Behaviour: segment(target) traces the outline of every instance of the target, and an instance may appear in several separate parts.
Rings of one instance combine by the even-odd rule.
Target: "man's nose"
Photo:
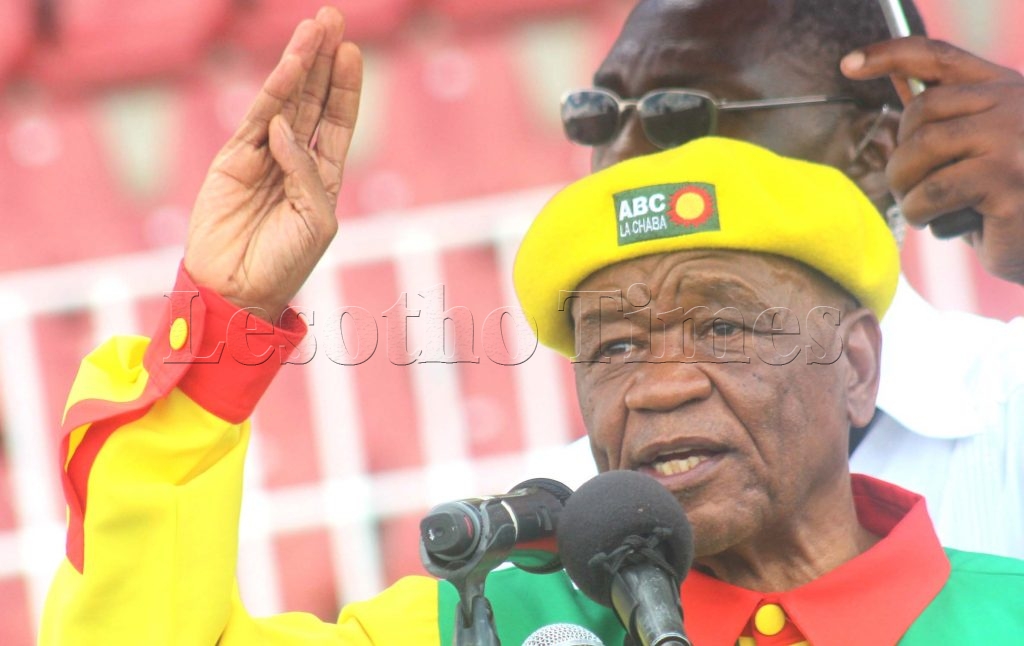
[[[635,110],[630,110],[625,117],[625,122],[615,138],[608,144],[595,148],[592,157],[592,171],[598,171],[624,160],[657,152],[659,149],[650,143],[644,133],[638,116]]]
[[[706,399],[712,394],[713,386],[707,374],[695,364],[672,362],[647,363],[636,371],[634,379],[625,396],[625,404],[629,410],[663,412],[673,410],[685,404]]]

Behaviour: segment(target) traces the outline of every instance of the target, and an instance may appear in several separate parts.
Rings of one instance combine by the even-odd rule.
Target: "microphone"
[[[572,492],[566,485],[552,479],[538,478],[522,482],[505,495],[467,499],[442,504],[433,508],[420,523],[421,556],[427,569],[440,575],[459,570],[470,561],[507,552],[503,559],[531,573],[549,573],[561,569],[555,534],[561,513]]]
[[[613,609],[633,640],[643,646],[693,646],[684,633],[679,588],[689,570],[693,556],[692,530],[678,502],[671,493],[651,477],[632,471],[611,471],[599,475],[581,486],[570,499],[561,517],[557,535],[557,542],[566,571],[579,588],[594,601]]]
[[[605,646],[600,638],[592,632],[578,625],[566,623],[556,623],[539,628],[526,638],[522,646]]]

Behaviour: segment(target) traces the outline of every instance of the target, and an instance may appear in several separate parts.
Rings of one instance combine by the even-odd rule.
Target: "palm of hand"
[[[333,201],[329,201],[319,177],[311,178],[311,185],[297,195],[289,196],[285,189],[286,177],[266,146],[260,149],[237,150],[215,163],[204,183],[194,210],[209,216],[193,219],[190,229],[189,255],[203,257],[203,275],[195,280],[216,281],[218,293],[237,305],[262,307],[272,320],[284,309],[329,244],[337,229]]]
[[[275,321],[308,276],[338,230],[335,211],[343,166],[357,113],[361,79],[361,62],[357,48],[341,41],[342,25],[340,13],[326,8],[313,20],[300,24],[276,69],[272,72],[238,131],[217,155],[200,190],[191,218],[184,264],[198,285],[211,288],[238,306],[261,308],[259,315]]]

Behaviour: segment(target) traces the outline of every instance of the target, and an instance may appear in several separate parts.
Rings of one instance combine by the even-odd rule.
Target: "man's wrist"
[[[169,306],[147,352],[146,363],[151,379],[170,382],[165,386],[176,386],[203,408],[227,421],[239,423],[248,417],[283,363],[307,332],[301,317],[282,315],[283,326],[277,326],[263,317],[268,313],[239,308],[211,289],[197,286],[182,263],[179,270],[174,291],[165,295],[169,300]]]

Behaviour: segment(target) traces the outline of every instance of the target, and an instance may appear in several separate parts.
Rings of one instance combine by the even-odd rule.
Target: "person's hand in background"
[[[994,64],[941,41],[916,36],[873,44],[845,56],[840,67],[846,76],[857,81],[892,75],[904,104],[897,145],[886,169],[890,186],[910,224],[922,228],[943,214],[971,207],[983,217],[982,230],[965,235],[988,273],[1024,285],[1024,78],[1019,72]],[[917,78],[929,86],[921,95],[911,96],[901,79]]]

